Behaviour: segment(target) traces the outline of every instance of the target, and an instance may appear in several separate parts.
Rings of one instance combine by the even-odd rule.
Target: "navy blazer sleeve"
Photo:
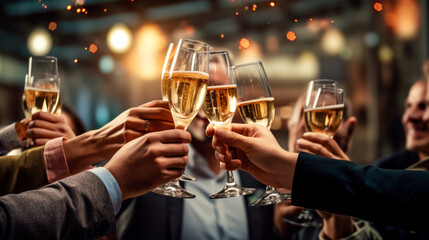
[[[0,239],[90,239],[107,234],[115,230],[115,219],[113,207],[109,194],[102,181],[94,174],[90,172],[83,172],[49,185],[41,189],[26,192],[19,194],[10,194],[0,198]]]
[[[335,160],[300,152],[297,163],[292,188],[292,204],[300,206],[323,210],[339,214],[354,216],[362,219],[416,231],[428,232],[429,220],[421,216],[429,216],[429,172],[398,170],[387,170],[372,166],[363,166],[349,161]]]

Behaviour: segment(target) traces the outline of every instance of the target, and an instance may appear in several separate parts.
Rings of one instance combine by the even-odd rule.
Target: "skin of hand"
[[[167,101],[155,100],[142,105],[138,107],[131,108],[125,111],[100,129],[89,131],[63,143],[64,153],[66,157],[71,175],[77,173],[91,165],[101,161],[108,160],[122,147],[128,142],[146,134],[163,130],[174,129],[174,124]],[[146,121],[149,120],[148,131],[145,131]]]
[[[67,123],[63,116],[59,116],[51,113],[45,112],[37,112],[32,115],[31,121],[28,122],[26,133],[26,137],[31,139],[33,143],[32,146],[33,147],[41,146],[46,144],[46,142],[52,139],[60,137],[65,137],[66,139],[70,139],[76,137],[73,131]]]
[[[338,145],[335,140],[328,136],[324,134],[312,132],[306,132],[301,139],[298,139],[297,144],[298,150],[309,153],[326,157],[334,159],[350,160],[346,154],[342,150]]]
[[[125,145],[116,153],[105,167],[114,177],[118,183],[122,193],[122,199],[139,196],[146,193],[154,188],[180,176],[184,171],[188,158],[188,148],[187,143],[191,143],[191,135],[187,131],[176,129],[157,132],[149,133],[130,142]]]
[[[293,219],[297,218],[300,213],[301,213],[303,208],[301,207],[297,207],[293,205],[291,205],[291,201],[285,201],[274,205],[274,212],[273,216],[274,220],[273,222],[278,234],[283,237],[290,237],[302,228],[301,226],[292,224],[284,220],[285,216],[286,216],[291,219]]]
[[[285,188],[291,190],[294,173],[298,154],[294,153],[290,153],[282,149],[270,131],[265,127],[257,125],[241,124],[232,124],[230,131],[219,128],[214,129],[212,125],[209,125],[206,131],[207,136],[214,136],[212,142],[212,146],[215,150],[215,156],[220,162],[221,168],[228,170],[242,169],[250,173],[258,180],[268,185],[278,188]]]
[[[297,146],[299,150],[313,154],[335,159],[350,160],[346,154],[342,150],[334,139],[324,134],[317,133],[311,132],[306,132],[301,139],[297,140]],[[341,238],[346,237],[354,232],[352,217],[334,214],[323,211],[317,211],[319,215],[323,218],[323,234],[330,239],[337,239]]]

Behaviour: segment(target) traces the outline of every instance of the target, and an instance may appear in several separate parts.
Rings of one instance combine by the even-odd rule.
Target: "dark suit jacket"
[[[118,215],[117,230],[119,239],[129,240],[130,239],[152,239],[167,240],[180,239],[182,225],[183,203],[183,199],[168,197],[152,193],[149,193],[137,198],[124,202],[121,211]],[[261,208],[248,207],[249,199],[249,195],[242,198],[245,201],[249,233],[249,239],[269,239],[273,234],[273,210],[272,206],[260,207]],[[261,184],[247,173],[240,171],[240,179],[243,187],[254,187],[265,190],[265,185]]]
[[[358,217],[362,219],[416,231],[429,232],[429,219],[425,216],[429,216],[429,173],[421,171],[387,170],[372,166],[363,166],[350,162],[330,159],[300,152],[295,171],[292,189],[292,204],[300,206],[323,210],[334,213]]]
[[[100,179],[94,174],[90,172],[82,172],[82,173],[72,176],[38,190],[29,191],[19,194],[10,194],[0,198],[0,239],[90,239],[104,235],[115,230],[115,223],[114,212],[111,200],[106,188]]]
[[[386,169],[405,169],[419,162],[419,157],[417,153],[409,150],[403,150],[405,151],[398,152],[385,157],[375,162],[374,165]],[[400,240],[404,239],[411,240],[425,240],[429,239],[429,233],[418,232],[405,230],[400,228],[397,228],[378,223],[372,223],[372,226],[379,232],[383,239],[396,240]]]
[[[46,169],[44,161],[44,147],[38,147],[36,148],[30,149],[17,156],[4,156],[0,157],[0,196],[11,193],[19,193],[28,190],[35,189],[48,184],[46,173]]]

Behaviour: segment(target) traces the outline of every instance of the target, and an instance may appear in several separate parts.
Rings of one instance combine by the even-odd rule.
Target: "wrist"
[[[338,239],[345,238],[351,235],[355,231],[352,218],[348,216],[338,215],[335,215],[335,214],[328,218],[323,218],[323,226],[322,233],[325,239]]]
[[[89,131],[85,133],[73,138],[68,140],[63,143],[64,153],[71,174],[75,174],[96,163],[105,160],[102,156],[104,151],[106,150],[104,145],[101,144],[101,140],[96,137],[95,131]]]
[[[275,160],[275,163],[280,165],[273,168],[273,170],[277,171],[273,173],[277,180],[278,184],[279,185],[274,187],[278,188],[283,188],[287,189],[292,190],[292,185],[294,177],[295,170],[298,157],[298,153],[292,153],[282,149],[279,151],[278,156]]]

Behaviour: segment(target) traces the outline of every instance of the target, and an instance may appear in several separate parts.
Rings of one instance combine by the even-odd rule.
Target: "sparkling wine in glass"
[[[56,112],[59,101],[60,87],[60,79],[58,73],[57,59],[54,57],[47,56],[45,57],[30,57],[29,62],[29,71],[26,77],[24,92],[26,109],[32,114],[39,111],[43,111],[52,113]]]
[[[275,115],[274,99],[262,62],[258,61],[239,65],[232,67],[234,77],[237,83],[238,103],[238,109],[242,119],[247,124],[258,124],[268,128],[270,128]],[[251,207],[259,207],[281,202],[282,201],[290,199],[290,194],[279,193],[276,189],[268,185],[264,194],[257,200],[249,204]]]
[[[161,91],[162,99],[166,101],[168,101],[169,82],[170,70],[171,66],[177,47],[178,46],[174,43],[170,43],[166,54],[161,77]],[[179,179],[179,180],[184,181],[195,181],[198,179],[184,172],[180,178]]]
[[[237,87],[234,79],[231,74],[231,65],[229,55],[227,51],[214,51],[210,53],[210,66],[208,86],[203,107],[204,112],[208,120],[213,124],[215,128],[222,128],[228,130],[230,129],[232,119],[234,115],[237,105]],[[226,176],[226,184],[220,191],[209,196],[209,198],[213,199],[234,197],[241,196],[253,193],[256,189],[252,188],[244,188],[238,185],[234,179],[233,172],[231,171],[227,171]]]
[[[168,83],[168,99],[171,111],[176,128],[186,130],[188,126],[200,109],[203,103],[206,92],[209,75],[209,45],[199,41],[187,39],[181,39],[177,46],[176,52],[171,65]],[[153,189],[153,192],[164,195],[180,198],[194,198],[195,195],[187,191],[180,186],[178,179]]]
[[[329,135],[332,139],[341,124],[344,106],[343,96],[344,98],[344,93],[343,89],[337,88],[337,81],[326,79],[321,79],[319,80],[311,80],[307,89],[307,93],[304,106],[304,115],[306,127],[308,131],[316,132]],[[308,227],[314,219],[314,212],[312,209],[304,208],[300,214],[294,219],[284,218],[285,221],[299,226]]]
[[[304,111],[305,123],[308,131],[320,133],[325,134],[333,138],[337,131],[341,123],[343,115],[344,105],[343,99],[344,93],[343,89],[337,88],[319,88],[313,90],[307,97],[306,102],[304,107]]]

